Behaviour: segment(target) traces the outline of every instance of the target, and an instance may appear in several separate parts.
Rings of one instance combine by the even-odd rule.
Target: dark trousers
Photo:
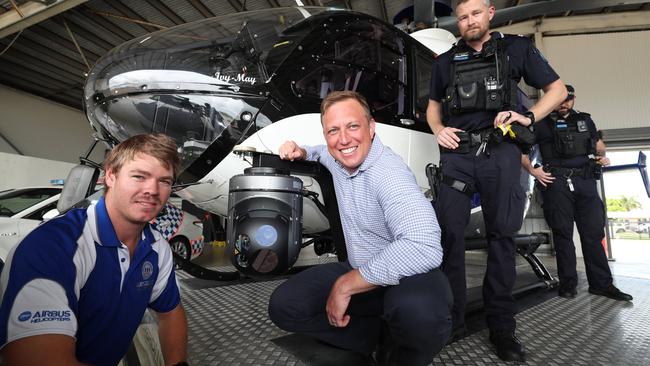
[[[544,216],[552,231],[561,289],[566,290],[575,289],[577,285],[576,256],[573,238],[573,223],[575,222],[579,233],[585,265],[588,282],[591,287],[601,289],[607,287],[612,284],[612,277],[602,242],[605,235],[604,231],[605,219],[603,203],[598,194],[595,179],[575,176],[571,178],[575,190],[571,192],[567,184],[567,178],[563,176],[555,176],[555,181],[545,188],[541,187],[542,191]]]
[[[493,331],[514,331],[516,326],[514,315],[516,311],[512,290],[516,278],[515,263],[516,248],[512,237],[521,227],[523,220],[524,194],[519,182],[520,177],[521,151],[513,144],[504,142],[490,147],[490,157],[483,154],[475,156],[477,146],[467,154],[445,153],[441,155],[441,162],[444,175],[474,185],[480,196],[482,211],[486,228],[486,236],[488,243],[487,267],[483,283],[483,297],[488,328]],[[465,229],[470,219],[471,201],[469,196],[442,183],[436,207],[437,217],[442,230],[442,242],[444,253],[442,268],[450,282],[454,298],[452,317],[455,326],[464,325],[466,301],[465,244]]]
[[[346,327],[338,328],[329,324],[325,308],[330,292],[335,280],[352,269],[348,263],[340,262],[315,266],[293,276],[276,288],[271,297],[269,305],[269,314],[271,319],[279,328],[291,332],[306,334],[337,347],[370,355],[379,341],[382,319],[397,347],[392,360],[401,365],[425,365],[431,362],[433,356],[440,351],[448,339],[451,329],[450,309],[451,305],[451,294],[448,282],[444,274],[438,268],[427,273],[403,278],[398,285],[377,288],[371,291],[352,296],[347,312],[350,316],[350,322]]]

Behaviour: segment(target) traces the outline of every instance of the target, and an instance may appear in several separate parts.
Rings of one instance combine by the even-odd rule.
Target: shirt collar
[[[99,245],[110,247],[120,247],[122,244],[118,238],[110,218],[108,214],[104,197],[101,197],[95,207],[96,224],[97,236],[96,240]],[[153,233],[151,231],[150,224],[147,224],[142,233],[140,243],[152,244],[155,240]]]
[[[571,117],[573,115],[578,114],[576,113],[578,112],[573,109],[569,109],[568,114],[566,116],[562,116],[557,113],[558,119],[567,119]]]
[[[468,45],[467,44],[461,37],[457,42],[456,45],[458,47],[462,47],[470,50],[476,52],[473,48]],[[498,32],[494,31],[496,32],[490,32],[490,38],[483,43],[488,42],[489,42],[493,39],[499,39],[504,37],[502,33]]]

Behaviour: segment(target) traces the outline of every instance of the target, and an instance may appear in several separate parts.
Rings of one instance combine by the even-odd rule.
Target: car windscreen
[[[11,190],[6,192],[0,193],[0,216],[9,217],[62,192],[60,188],[31,188],[29,189],[19,189]]]

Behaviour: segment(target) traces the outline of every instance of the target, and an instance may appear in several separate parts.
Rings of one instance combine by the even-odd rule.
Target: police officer
[[[439,56],[433,64],[427,120],[441,148],[441,161],[443,177],[436,209],[442,233],[444,255],[442,268],[449,278],[454,296],[453,321],[457,334],[463,331],[466,298],[464,229],[469,222],[472,192],[479,192],[487,231],[488,249],[487,267],[483,285],[483,297],[490,338],[500,359],[508,361],[523,361],[525,357],[523,346],[515,335],[515,304],[512,294],[515,277],[515,246],[512,235],[521,228],[523,217],[524,195],[519,183],[521,152],[517,145],[506,140],[500,143],[489,142],[488,137],[498,125],[507,126],[513,123],[527,126],[544,117],[567,97],[564,84],[528,38],[489,32],[489,23],[496,11],[490,0],[459,0],[456,8],[457,22],[462,39],[449,51]],[[517,82],[523,77],[528,85],[543,89],[545,93],[532,108],[524,112],[516,102]]]
[[[604,156],[604,150],[597,154],[599,137],[594,123],[588,113],[578,112],[573,109],[575,101],[575,90],[571,85],[567,85],[568,95],[565,101],[548,117],[539,123],[536,130],[536,138],[540,148],[543,166],[532,166],[527,156],[522,157],[522,164],[537,180],[542,193],[544,216],[552,231],[555,248],[560,283],[559,296],[566,298],[574,298],[577,293],[577,276],[575,247],[573,241],[573,221],[577,225],[581,243],[590,293],[622,301],[632,301],[632,296],[622,292],[614,286],[612,276],[601,241],[604,236],[605,219],[603,205],[596,188],[596,181],[600,176],[600,168],[609,164],[609,160]]]

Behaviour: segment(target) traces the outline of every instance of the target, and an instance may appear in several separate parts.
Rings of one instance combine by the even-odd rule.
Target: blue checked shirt
[[[331,156],[325,145],[311,146],[303,146],[307,153],[307,160],[318,161],[332,173],[348,255],[349,262],[353,268],[358,268],[363,278],[371,284],[380,285],[397,285],[401,278],[427,272],[440,266],[443,256],[440,241],[441,232],[433,208],[416,183],[415,177],[399,156],[381,143],[379,137],[375,135],[369,154],[359,168],[351,174]]]

